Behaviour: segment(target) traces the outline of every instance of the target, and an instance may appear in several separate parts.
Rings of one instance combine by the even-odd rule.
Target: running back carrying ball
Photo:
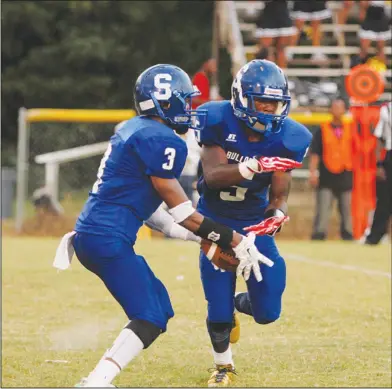
[[[214,265],[221,269],[228,271],[235,272],[240,261],[235,257],[235,252],[231,249],[223,249],[216,244],[211,241],[206,239],[202,239],[201,244],[201,248],[206,255],[211,261]]]

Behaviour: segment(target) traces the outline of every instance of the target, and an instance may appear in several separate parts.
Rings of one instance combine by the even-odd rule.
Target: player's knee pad
[[[206,322],[208,330],[214,350],[218,353],[222,353],[226,351],[229,346],[230,337],[230,333],[232,328],[232,322],[224,323],[211,322],[207,318]]]
[[[254,319],[256,322],[256,323],[264,325],[272,323],[279,319],[280,315],[280,311],[273,311],[271,312],[265,312],[261,314],[256,314],[254,315]]]
[[[162,333],[162,329],[158,327],[154,324],[148,321],[141,319],[135,319],[130,321],[125,328],[132,330],[140,339],[144,345],[144,349],[148,348],[158,337]]]

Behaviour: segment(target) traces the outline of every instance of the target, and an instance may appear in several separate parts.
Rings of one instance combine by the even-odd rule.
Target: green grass
[[[315,261],[310,263],[287,259],[288,280],[281,320],[266,326],[258,325],[247,316],[241,315],[242,334],[239,343],[232,347],[239,376],[235,384],[240,387],[315,387],[391,387],[391,307],[390,246],[365,247],[352,243],[333,242],[317,243],[302,241],[280,241],[279,246],[283,254],[302,256]],[[124,314],[97,278],[85,270],[75,258],[70,270],[58,273],[51,265],[58,239],[3,237],[2,304],[2,387],[71,387],[90,371],[127,321]],[[212,366],[209,339],[205,327],[206,306],[198,273],[198,249],[196,244],[160,239],[141,241],[136,250],[145,256],[156,274],[168,288],[176,315],[169,323],[167,332],[128,366],[115,381],[116,385],[124,387],[204,387],[209,376],[207,369]],[[356,266],[352,271],[332,266],[332,264]],[[45,360],[65,360],[69,363],[50,363]],[[365,274],[364,269],[380,271],[376,274]],[[237,290],[243,290],[245,284],[240,280]],[[177,275],[182,275],[184,280],[177,280]],[[317,261],[331,262],[326,265]]]

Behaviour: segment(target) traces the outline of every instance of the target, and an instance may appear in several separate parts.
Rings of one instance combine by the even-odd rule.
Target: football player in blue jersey
[[[244,275],[253,268],[260,280],[259,261],[271,267],[273,263],[256,249],[252,238],[247,237],[196,212],[177,180],[183,168],[187,154],[186,144],[173,130],[180,134],[187,131],[195,114],[191,109],[191,98],[197,94],[188,75],[178,67],[171,65],[155,65],[144,71],[138,78],[135,85],[134,98],[138,116],[120,125],[111,138],[98,170],[97,180],[93,186],[86,203],[76,223],[74,231],[64,236],[57,250],[55,262],[60,268],[67,268],[74,252],[83,266],[98,276],[121,306],[130,320],[90,374],[77,386],[92,387],[110,387],[112,381],[127,364],[142,350],[150,346],[166,329],[168,321],[174,314],[168,293],[161,281],[156,277],[142,256],[135,253],[134,249],[137,233],[144,221],[172,233],[174,224],[177,231],[186,228],[180,235],[186,239],[211,238],[224,249],[232,247],[244,270]],[[169,213],[159,207],[163,200],[168,205]],[[205,113],[200,109],[199,117]]]
[[[252,316],[258,324],[267,324],[276,321],[280,317],[282,295],[285,289],[286,277],[285,263],[276,246],[274,236],[288,219],[287,214],[288,210],[287,203],[291,180],[290,170],[300,166],[310,144],[312,135],[303,125],[287,117],[290,109],[290,98],[287,80],[282,70],[272,62],[265,60],[253,60],[241,68],[233,81],[231,101],[210,102],[198,107],[202,112],[207,111],[206,122],[203,129],[196,129],[202,149],[201,157],[202,173],[198,183],[200,197],[197,209],[200,213],[243,234],[251,232],[256,235],[255,244],[259,251],[275,263],[272,268],[260,263],[264,281],[258,282],[254,273],[247,276],[247,292],[235,294],[236,278],[235,273],[217,271],[202,251],[200,257],[201,279],[208,304],[207,327],[211,339],[215,368],[208,382],[209,387],[230,386],[235,373],[230,343],[235,343],[239,337],[239,323],[236,311]]]

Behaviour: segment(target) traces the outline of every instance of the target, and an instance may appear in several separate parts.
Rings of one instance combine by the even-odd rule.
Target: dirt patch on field
[[[3,222],[2,227],[3,235],[16,236],[37,236],[60,237],[66,233],[72,231],[75,225],[76,217],[63,215],[58,216],[51,214],[38,214],[33,217],[28,219],[23,224],[21,233],[16,233],[14,225],[9,222]]]

